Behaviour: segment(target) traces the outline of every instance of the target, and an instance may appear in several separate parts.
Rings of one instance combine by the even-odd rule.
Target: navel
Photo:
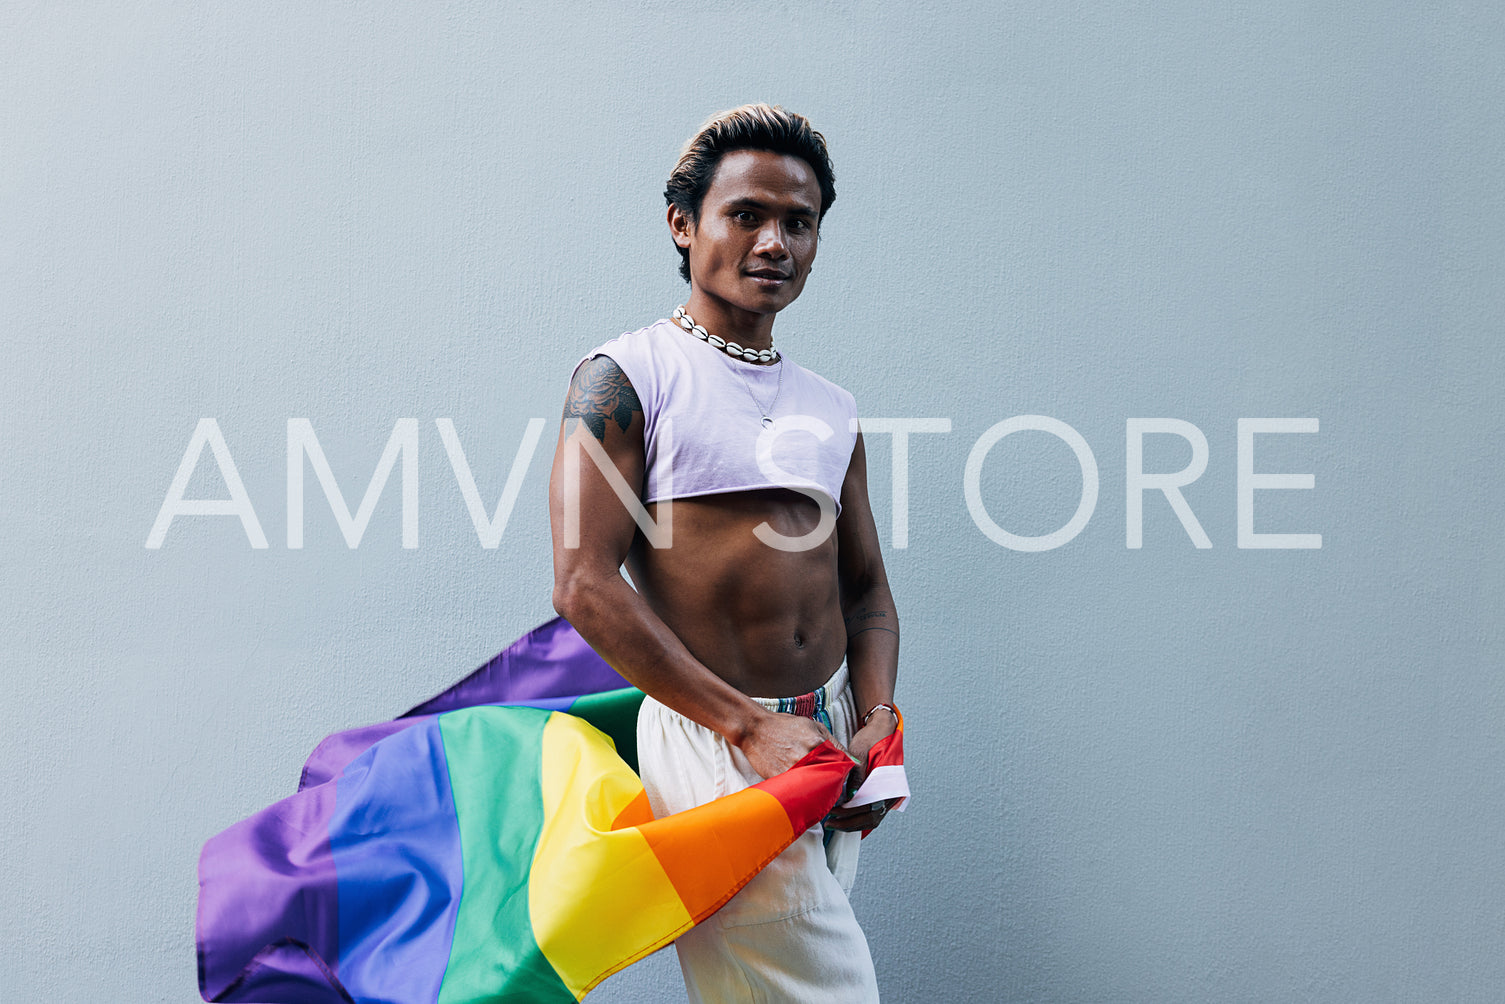
[[[805,639],[797,630],[793,636],[793,643],[796,648],[803,648],[805,644]]]

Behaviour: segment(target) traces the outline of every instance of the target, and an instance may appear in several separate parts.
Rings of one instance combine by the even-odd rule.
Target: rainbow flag
[[[419,1004],[578,1001],[606,977],[660,948],[715,911],[840,799],[852,761],[830,742],[812,751],[788,772],[695,809],[655,821],[635,768],[635,716],[643,695],[608,667],[561,618],[526,635],[459,684],[397,720],[330,736],[309,757],[298,793],[227,829],[206,843],[199,864],[198,952],[200,992],[206,1001]],[[873,766],[902,762],[901,732],[874,748]]]

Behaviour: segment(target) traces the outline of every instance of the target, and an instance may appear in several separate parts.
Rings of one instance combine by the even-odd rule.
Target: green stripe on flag
[[[529,874],[543,820],[539,769],[543,728],[551,712],[525,708],[472,707],[443,714],[439,718],[459,825],[465,885],[457,917],[450,956],[437,1004],[479,1004],[483,1002],[563,1002],[576,1000],[539,949],[531,925],[528,890]]]

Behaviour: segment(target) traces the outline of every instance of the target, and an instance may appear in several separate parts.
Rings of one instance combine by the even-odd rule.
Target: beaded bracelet
[[[873,714],[880,710],[887,710],[893,715],[897,724],[899,717],[897,710],[893,705],[885,703],[879,703],[871,708],[862,719],[862,725],[865,727]]]

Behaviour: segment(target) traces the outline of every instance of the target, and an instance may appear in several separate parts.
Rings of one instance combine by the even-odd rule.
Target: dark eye
[[[811,225],[809,221],[803,218],[796,218],[790,222],[791,228],[798,231],[805,231],[810,229]]]
[[[740,210],[733,213],[733,218],[740,222],[747,223],[755,221],[755,216],[750,210]]]

